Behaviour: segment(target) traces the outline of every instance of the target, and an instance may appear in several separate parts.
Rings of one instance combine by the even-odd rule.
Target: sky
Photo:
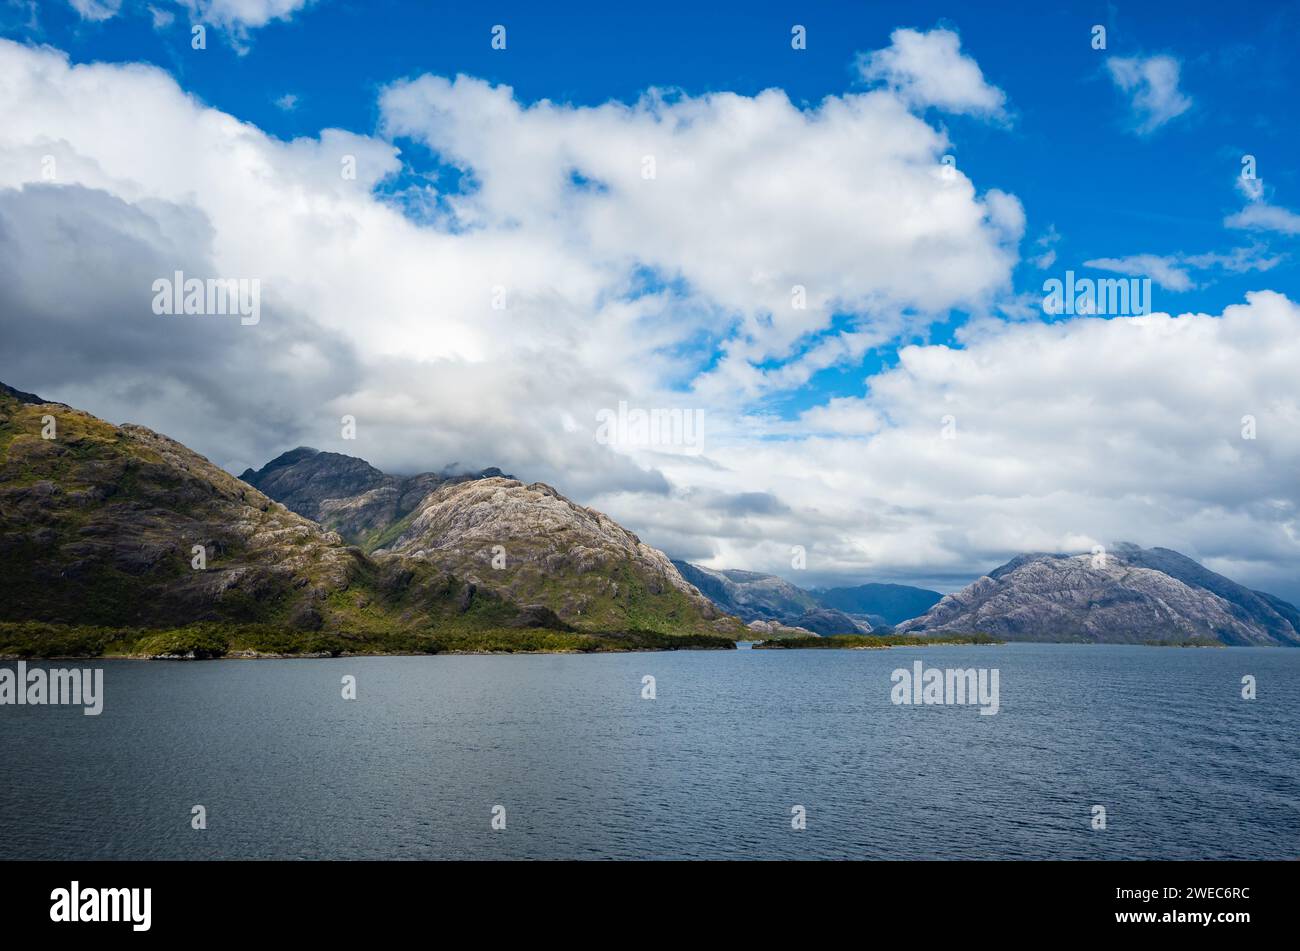
[[[165,431],[236,474],[298,444],[357,455],[390,472],[497,466],[607,512],[669,555],[711,566],[773,572],[804,586],[894,581],[952,591],[1021,551],[1085,552],[1120,541],[1175,548],[1244,583],[1300,600],[1300,425],[1296,57],[1300,5],[1260,3],[1248,17],[1223,4],[866,4],[444,5],[396,0],[0,0],[0,381],[101,415]],[[183,277],[256,282],[257,318],[158,313],[156,280]],[[1051,284],[1134,279],[1130,306],[1045,307]],[[641,412],[684,424],[657,434],[637,428]]]

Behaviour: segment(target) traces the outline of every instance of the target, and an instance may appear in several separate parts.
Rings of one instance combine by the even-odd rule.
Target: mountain
[[[739,634],[739,627],[685,579],[669,559],[602,513],[570,501],[548,485],[494,476],[446,483],[425,497],[385,551],[431,564],[502,593],[515,601],[544,603],[566,622],[614,626],[676,626],[699,628],[702,621]]]
[[[385,531],[406,517],[429,493],[442,484],[473,479],[504,476],[500,469],[491,468],[475,473],[448,474],[427,472],[411,476],[388,475],[361,459],[337,453],[323,452],[307,447],[300,447],[280,455],[259,470],[247,469],[240,478],[297,513],[337,531],[347,541],[369,551],[392,539]]]
[[[739,617],[746,622],[754,620],[782,620],[800,616],[819,607],[815,598],[806,591],[776,576],[740,570],[713,570],[679,560],[672,562],[682,576],[722,610]]]
[[[1300,617],[1293,606],[1273,596],[1247,589],[1174,551],[1160,548],[1146,549],[1124,542],[1109,552],[1102,564],[1094,565],[1093,556],[1037,553],[1020,555],[956,593],[945,596],[924,615],[898,625],[899,632],[912,633],[931,631],[982,632],[1012,640],[1138,643],[1161,641],[1242,645],[1300,645]]]
[[[81,411],[0,385],[0,654],[36,655],[112,653],[201,656],[235,651],[320,653],[555,648],[581,650],[655,646],[722,646],[740,624],[721,614],[679,577],[661,552],[629,542],[611,578],[599,574],[610,561],[583,557],[598,536],[636,539],[600,514],[581,509],[584,529],[564,535],[568,557],[527,568],[549,577],[550,585],[512,585],[490,575],[458,576],[451,567],[472,567],[470,534],[455,540],[455,527],[480,523],[493,501],[475,505],[454,490],[473,482],[444,481],[437,491],[449,536],[435,541],[426,522],[419,547],[459,552],[464,558],[428,558],[395,551],[370,555],[176,442],[138,425],[114,426]],[[404,482],[379,481],[354,460],[338,485],[413,489]],[[306,449],[257,476],[285,488],[285,475],[312,456]],[[333,490],[308,478],[296,487],[302,504],[323,506]],[[488,534],[510,546],[522,572],[530,555],[524,534],[511,535],[505,528]],[[526,500],[514,493],[511,511],[522,525],[560,527],[530,512]],[[543,507],[571,504],[552,491]],[[575,579],[568,576],[585,565],[591,574]],[[507,590],[536,597],[515,601]],[[550,601],[574,618],[561,619]]]
[[[822,606],[835,609],[850,615],[865,616],[879,619],[879,623],[894,625],[923,614],[935,605],[943,597],[940,593],[917,587],[895,584],[870,583],[857,586],[814,590],[812,595]]]

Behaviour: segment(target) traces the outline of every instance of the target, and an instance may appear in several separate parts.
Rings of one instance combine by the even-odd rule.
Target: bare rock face
[[[347,541],[369,551],[391,541],[390,529],[410,513],[431,491],[443,484],[504,475],[498,468],[466,473],[426,472],[411,476],[393,476],[385,473],[359,458],[301,447],[281,455],[259,470],[246,470],[240,478],[297,513],[338,532]]]
[[[1173,551],[1120,544],[1099,562],[1090,555],[1033,554],[1020,556],[958,592],[946,596],[926,614],[898,625],[901,633],[923,633],[927,631],[982,632],[1012,640],[1135,643],[1162,641],[1248,645],[1300,644],[1300,631],[1286,615],[1295,608],[1276,598],[1246,589]]]
[[[526,484],[509,478],[494,477],[441,485],[424,499],[393,543],[376,555],[391,554],[431,563],[522,604],[545,604],[567,623],[613,630],[631,628],[691,632],[739,631],[739,624],[723,614],[676,570],[668,558],[599,511],[578,505],[543,483]]]

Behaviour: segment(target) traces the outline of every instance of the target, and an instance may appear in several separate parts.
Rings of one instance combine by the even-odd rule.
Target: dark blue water
[[[284,661],[105,662],[105,712],[88,718],[77,708],[0,706],[0,856],[8,858],[669,858],[1294,858],[1300,856],[1300,650],[1013,645],[864,651],[736,651],[584,656],[456,656]],[[889,672],[918,658],[933,666],[999,668],[1001,712],[987,717],[971,706],[893,706]],[[342,700],[340,678],[357,676],[358,701]],[[1241,700],[1241,676],[1257,677],[1258,700]],[[208,830],[189,827],[194,804],[207,806]],[[657,700],[641,700],[641,677],[657,677]],[[791,806],[807,807],[807,830],[791,829]],[[1105,831],[1090,828],[1094,803],[1108,810]],[[491,829],[492,807],[506,806],[506,831]]]

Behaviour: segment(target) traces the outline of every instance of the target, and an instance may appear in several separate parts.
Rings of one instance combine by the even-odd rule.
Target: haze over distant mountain
[[[1013,640],[1139,643],[1162,641],[1240,645],[1300,645],[1300,614],[1294,606],[1267,593],[1250,590],[1172,550],[1121,543],[1097,560],[1091,555],[1033,553],[1018,556],[960,591],[946,596],[924,615],[898,625],[901,632],[918,633],[930,631],[983,632]]]
[[[673,561],[682,575],[723,610],[749,622],[775,621],[823,635],[868,633],[922,613],[938,601],[941,595],[924,589],[892,584],[867,584],[855,587],[816,591],[805,590],[777,576],[735,569],[715,570],[682,561]]]
[[[943,596],[938,592],[911,586],[894,584],[869,583],[852,587],[841,587],[813,590],[812,595],[823,606],[836,609],[851,615],[861,615],[879,619],[884,623],[895,625],[924,613],[936,604]]]

